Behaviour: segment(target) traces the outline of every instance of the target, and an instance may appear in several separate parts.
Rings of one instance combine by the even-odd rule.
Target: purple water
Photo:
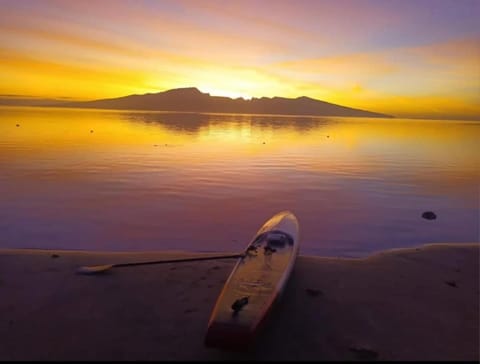
[[[410,247],[426,243],[479,241],[480,201],[480,123],[466,121],[344,118],[167,113],[5,107],[0,109],[0,248],[26,248],[133,251],[159,250],[218,251],[241,251],[264,222],[276,212],[291,210],[299,218],[301,233],[300,254],[335,256],[361,256],[384,249]],[[429,210],[436,213],[436,220],[424,220],[422,213]]]

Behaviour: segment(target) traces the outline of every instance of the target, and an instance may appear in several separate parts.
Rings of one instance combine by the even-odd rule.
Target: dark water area
[[[479,241],[480,206],[480,123],[468,121],[308,117],[114,111],[40,108],[4,107],[0,109],[0,248],[26,248],[112,251],[147,251],[170,250],[206,251],[241,251],[264,222],[278,211],[290,210],[299,218],[301,235],[300,254],[331,256],[363,256],[380,250],[415,246],[426,243]],[[435,212],[436,219],[426,219],[421,216],[426,211]]]

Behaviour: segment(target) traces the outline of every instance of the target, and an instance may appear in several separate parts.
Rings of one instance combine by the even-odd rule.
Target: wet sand
[[[363,259],[348,259],[299,256],[285,293],[252,347],[246,352],[234,353],[204,347],[203,341],[207,323],[215,301],[235,262],[231,259],[117,268],[101,275],[80,275],[75,273],[78,266],[212,255],[180,252],[142,253],[111,253],[46,250],[0,250],[0,360],[238,360],[242,359],[281,360],[479,360],[479,243],[465,244],[435,244],[414,248],[382,252]]]

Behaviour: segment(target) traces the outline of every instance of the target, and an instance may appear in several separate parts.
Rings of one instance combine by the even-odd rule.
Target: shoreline
[[[237,259],[231,259],[118,268],[101,275],[89,276],[74,274],[78,266],[206,256],[221,256],[229,253],[171,251],[155,252],[107,252],[46,249],[0,249],[0,318],[0,360],[239,360],[365,360],[479,360],[479,261],[480,243],[434,243],[411,248],[391,249],[358,258],[299,256],[284,295],[273,311],[254,345],[247,352],[233,353],[203,347],[203,338],[213,305]]]
[[[97,250],[79,249],[33,248],[0,248],[0,255],[7,255],[11,254],[15,255],[30,254],[51,254],[56,253],[91,256],[98,255],[111,256],[109,255],[124,256],[152,257],[155,256],[177,256],[181,257],[185,256],[220,255],[228,255],[241,253],[241,251],[205,251],[183,250]],[[420,249],[458,247],[463,247],[480,246],[480,241],[478,242],[460,242],[456,243],[450,242],[440,242],[423,244],[407,247],[392,248],[375,251],[359,256],[335,256],[333,255],[299,254],[298,257],[318,258],[325,259],[354,260],[365,260],[380,255],[385,255],[397,253],[417,251]]]

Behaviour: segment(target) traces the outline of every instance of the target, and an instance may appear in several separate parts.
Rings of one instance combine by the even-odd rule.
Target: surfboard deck
[[[261,325],[268,315],[275,301],[281,296],[293,268],[299,249],[299,226],[296,216],[287,210],[275,215],[261,227],[247,246],[243,256],[238,260],[224,286],[217,300],[209,320],[205,341],[205,346],[234,350],[241,350],[247,348],[253,341]]]

